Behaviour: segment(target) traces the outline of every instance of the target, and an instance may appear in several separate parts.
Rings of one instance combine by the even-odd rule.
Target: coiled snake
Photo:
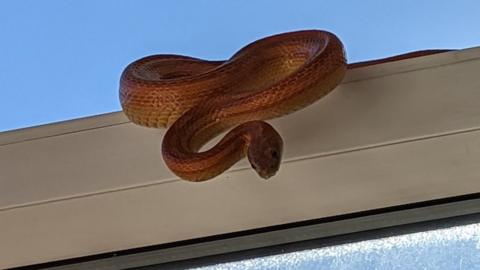
[[[347,65],[342,42],[333,34],[325,31],[313,30],[306,30],[279,34],[258,40],[241,49],[227,61],[209,61],[178,55],[154,55],[137,60],[126,67],[121,76],[120,85],[120,100],[124,112],[133,123],[149,127],[169,127],[162,141],[162,155],[167,166],[180,178],[191,181],[202,181],[210,179],[220,174],[246,155],[251,165],[262,178],[268,178],[275,174],[280,167],[283,143],[279,134],[265,120],[281,116],[306,107],[332,91],[342,80],[347,69],[441,52],[445,50],[419,51],[382,59]],[[212,149],[200,151],[201,147],[213,138],[234,126]]]

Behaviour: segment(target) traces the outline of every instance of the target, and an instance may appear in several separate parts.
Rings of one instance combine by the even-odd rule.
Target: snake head
[[[279,134],[268,124],[264,122],[259,122],[261,123],[260,127],[256,128],[251,139],[247,154],[250,164],[260,177],[267,179],[273,176],[278,170],[280,166],[283,147],[283,141]]]

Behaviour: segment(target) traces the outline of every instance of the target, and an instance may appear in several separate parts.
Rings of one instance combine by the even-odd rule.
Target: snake
[[[262,178],[268,179],[277,173],[281,163],[284,143],[281,136],[266,120],[272,119],[297,111],[310,105],[328,94],[342,82],[347,70],[372,65],[443,52],[449,50],[422,50],[380,59],[348,64],[343,44],[337,36],[329,31],[317,30],[302,30],[278,34],[262,38],[251,43],[240,49],[229,60],[213,61],[175,54],[160,54],[144,57],[129,64],[123,71],[120,78],[119,96],[122,110],[131,122],[142,126],[167,129],[161,144],[161,151],[165,164],[176,176],[187,181],[200,182],[215,178],[246,156],[254,171]],[[208,149],[203,149],[208,142],[226,131],[226,133],[215,145]]]

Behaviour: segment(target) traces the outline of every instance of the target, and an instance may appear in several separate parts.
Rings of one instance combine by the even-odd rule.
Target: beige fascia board
[[[182,240],[267,226],[478,192],[480,188],[480,79],[480,47],[358,69],[350,71],[342,84],[329,96],[305,110],[271,122],[284,137],[286,152],[280,173],[270,181],[261,181],[244,161],[214,181],[198,184],[187,183],[179,180],[166,170],[161,159],[159,145],[164,131],[134,126],[120,112],[19,130],[0,133],[0,268],[37,263]]]

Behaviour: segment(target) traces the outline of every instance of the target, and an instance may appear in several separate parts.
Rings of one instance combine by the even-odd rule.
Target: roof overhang
[[[130,123],[120,112],[0,133],[0,268],[39,263],[227,233],[270,226],[480,192],[480,48],[473,48],[350,70],[342,84],[328,96],[302,111],[271,121],[283,137],[285,144],[284,161],[277,176],[268,181],[260,180],[244,160],[215,180],[203,183],[191,183],[179,180],[167,170],[161,158],[160,143],[165,130],[143,128]]]

